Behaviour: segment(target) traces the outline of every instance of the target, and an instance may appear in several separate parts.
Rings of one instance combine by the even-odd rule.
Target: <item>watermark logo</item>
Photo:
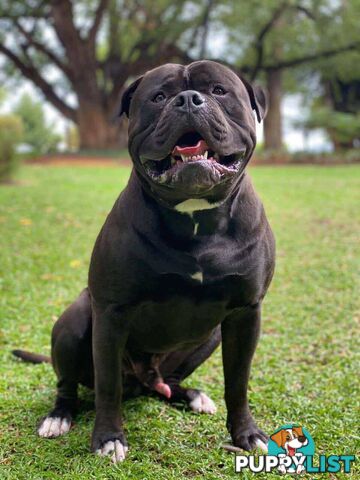
[[[275,456],[282,460],[279,464],[278,469],[280,473],[301,473],[306,470],[307,458],[305,457],[313,457],[315,452],[315,444],[309,432],[303,427],[295,425],[284,425],[277,430],[270,436],[270,440],[268,446],[268,456]]]
[[[235,471],[238,472],[248,469],[253,472],[270,472],[276,470],[282,474],[321,473],[336,473],[341,471],[345,473],[350,473],[351,465],[355,460],[355,455],[319,455],[317,464],[314,459],[315,449],[315,443],[307,429],[297,424],[287,424],[277,429],[270,437],[268,445],[268,454],[256,457],[252,455],[247,456],[238,454],[235,458]]]

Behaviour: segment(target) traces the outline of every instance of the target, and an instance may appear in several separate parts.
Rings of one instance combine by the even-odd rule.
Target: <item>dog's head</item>
[[[264,117],[266,108],[264,92],[258,87],[254,88],[228,68],[218,63],[210,61],[198,61],[186,66],[175,64],[167,64],[150,71],[130,85],[123,95],[121,109],[121,113],[126,113],[129,118],[129,150],[137,171],[153,192],[159,197],[173,205],[190,198],[206,198],[210,203],[222,201],[228,196],[239,179],[254,149],[256,142],[254,110],[259,121]]]
[[[277,445],[285,450],[291,457],[295,454],[297,449],[307,445],[308,441],[305,435],[301,426],[294,426],[291,428],[286,428],[282,429],[274,434],[270,437]]]

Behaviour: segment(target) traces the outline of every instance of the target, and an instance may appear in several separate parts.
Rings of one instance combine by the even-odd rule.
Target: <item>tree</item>
[[[33,100],[29,94],[23,94],[16,106],[13,112],[22,120],[23,130],[22,141],[31,147],[34,153],[39,154],[45,154],[55,150],[61,138],[58,134],[54,133],[54,126],[47,123],[45,116],[42,103],[37,101]]]
[[[0,183],[5,183],[10,181],[13,173],[17,167],[18,161],[16,154],[16,148],[22,137],[22,126],[21,119],[13,115],[0,115]]]
[[[333,127],[327,129],[335,149],[360,147],[360,50],[355,50],[336,59],[331,59],[325,63],[321,63],[317,65],[317,71],[320,75],[321,95],[317,98],[317,103],[321,110],[330,109],[328,121],[323,125],[327,126],[332,118]],[[356,7],[356,2],[346,2],[342,1],[342,12],[343,22],[346,27],[346,36],[352,31],[354,35],[358,34],[358,27],[359,11]],[[321,115],[321,111],[317,112]],[[316,114],[316,109],[313,108]]]
[[[353,52],[335,61],[329,61],[324,64],[317,65],[317,73],[319,76],[319,84],[315,95],[308,94],[309,115],[302,124],[306,129],[317,128],[322,128],[326,130],[335,150],[349,149],[355,147],[360,148],[360,52]]]
[[[305,69],[314,73],[319,71],[319,63],[324,66],[329,62],[334,63],[360,49],[360,42],[356,23],[360,13],[358,0],[335,2],[328,0],[288,0],[280,1],[270,0],[265,3],[259,0],[253,0],[246,3],[229,1],[225,2],[221,15],[222,23],[228,31],[228,48],[224,56],[245,73],[253,80],[259,78],[266,84],[269,95],[269,110],[264,122],[265,149],[278,149],[282,148],[281,113],[281,103],[285,85],[295,70]]]
[[[9,74],[9,64],[36,85],[44,95],[64,116],[78,125],[81,148],[105,148],[118,145],[119,125],[114,122],[121,93],[128,80],[159,64],[170,61],[186,63],[203,56],[223,62],[254,79],[260,78],[269,86],[270,110],[265,126],[265,147],[278,148],[282,144],[280,107],[285,74],[291,69],[351,51],[359,48],[360,42],[351,21],[359,17],[357,0],[343,0],[340,4],[331,0],[267,0],[202,0],[196,1],[177,0],[79,0],[75,2],[68,0],[3,0],[0,9],[0,23],[3,33],[0,43],[0,51],[7,60],[5,67]],[[221,30],[226,36],[227,45],[219,59],[210,53],[212,37]],[[65,100],[69,91],[74,91],[76,101],[71,104]]]
[[[114,122],[119,103],[119,98],[127,80],[159,64],[173,60],[188,61],[187,51],[193,47],[197,40],[200,25],[208,8],[208,0],[193,3],[182,0],[175,2],[168,0],[80,0],[76,2],[69,0],[52,0],[48,2],[41,0],[3,0],[0,9],[0,24],[2,32],[0,39],[0,52],[7,60],[7,70],[11,66],[36,85],[48,101],[65,117],[78,125],[81,148],[105,148],[118,145],[119,125]],[[65,100],[69,91],[74,92],[76,101],[72,104]],[[183,51],[178,45],[181,39],[185,42]]]

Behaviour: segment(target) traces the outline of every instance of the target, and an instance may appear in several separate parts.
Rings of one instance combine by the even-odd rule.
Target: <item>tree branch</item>
[[[275,64],[268,64],[263,65],[260,69],[266,71],[280,69],[295,67],[302,64],[315,61],[324,58],[328,58],[333,56],[347,51],[356,50],[360,48],[360,41],[356,41],[344,46],[336,48],[326,50],[312,54],[306,55],[302,57],[289,60],[281,61]]]
[[[88,39],[94,46],[95,42],[97,33],[103,18],[104,13],[106,9],[108,6],[108,0],[100,0],[97,9],[96,9],[94,21],[89,31],[88,38]]]
[[[53,52],[49,49],[43,44],[34,39],[33,35],[24,28],[18,20],[15,20],[14,22],[16,26],[21,33],[27,40],[29,46],[31,45],[40,52],[44,54],[68,77],[71,82],[72,79],[72,73],[68,65],[67,65]]]
[[[27,65],[13,52],[4,45],[0,43],[0,53],[2,53],[20,70],[23,75],[34,83],[42,92],[48,101],[67,118],[75,122],[77,119],[76,110],[66,104],[55,92],[53,88],[40,74],[33,65]]]
[[[205,55],[206,53],[207,40],[209,31],[209,23],[210,19],[211,11],[214,5],[214,0],[208,0],[207,4],[205,8],[202,20],[203,33],[201,39],[199,56],[201,60]]]
[[[280,17],[283,13],[287,6],[287,2],[285,1],[279,5],[277,9],[274,10],[273,14],[270,19],[263,27],[260,31],[258,35],[255,43],[255,47],[257,51],[257,56],[255,65],[252,70],[250,77],[250,80],[253,81],[257,75],[262,65],[264,52],[264,42],[265,38],[274,26]]]
[[[67,0],[51,0],[51,14],[53,21],[53,26],[58,37],[65,50],[71,66],[76,68],[81,57],[80,46],[82,42],[79,32],[76,28],[73,19],[73,10],[71,1]]]
[[[314,21],[316,21],[316,17],[310,10],[303,6],[299,4],[292,7],[296,10],[297,10],[302,13],[310,19]]]

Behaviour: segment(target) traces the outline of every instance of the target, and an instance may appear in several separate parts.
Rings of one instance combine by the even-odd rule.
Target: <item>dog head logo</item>
[[[296,451],[305,446],[309,443],[308,439],[305,435],[301,426],[293,426],[289,428],[283,428],[275,433],[270,437],[277,445],[277,446],[282,448],[288,456],[294,456],[298,452]]]
[[[294,424],[288,424],[281,427],[271,435],[268,447],[269,451],[269,455],[277,456],[280,460],[280,463],[278,469],[281,473],[301,473],[306,469],[307,463],[307,458],[314,455],[315,451],[315,445],[313,440],[308,431],[301,426]]]

